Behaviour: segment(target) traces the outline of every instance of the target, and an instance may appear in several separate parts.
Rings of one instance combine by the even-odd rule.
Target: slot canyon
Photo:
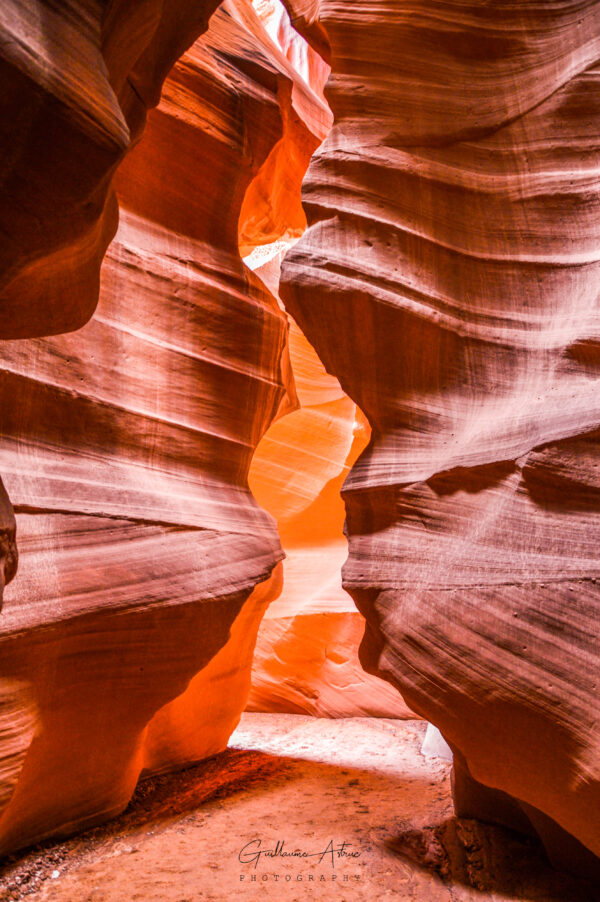
[[[592,902],[600,897],[600,291],[594,284],[600,269],[600,4],[593,0],[2,0],[0,7],[0,146],[0,786],[0,899],[57,902],[189,902],[230,899]]]

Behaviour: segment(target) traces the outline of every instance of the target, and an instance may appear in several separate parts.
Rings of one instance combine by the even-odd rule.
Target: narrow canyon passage
[[[269,266],[245,268],[239,256],[291,245],[306,228],[299,188],[310,157],[332,124],[321,90],[330,69],[293,29],[280,4],[232,2],[215,13],[208,28],[169,73],[158,109],[150,112],[143,139],[121,166],[116,181],[121,223],[104,261],[98,307],[90,322],[74,334],[17,340],[0,348],[4,396],[2,466],[17,516],[21,559],[19,577],[7,589],[0,634],[2,672],[0,844],[4,852],[103,821],[124,809],[139,779],[211,756],[223,748],[247,700],[254,639],[266,607],[279,595],[279,605],[260,637],[249,707],[342,715],[364,714],[409,716],[397,691],[362,670],[356,653],[365,622],[341,587],[340,569],[346,554],[340,485],[368,437],[367,425],[293,323],[290,332]],[[288,554],[284,570],[275,526],[263,510],[275,516]],[[214,192],[202,189],[197,167],[210,168]],[[251,496],[244,479],[254,446],[259,448],[249,472]],[[256,61],[246,74],[246,54]],[[17,391],[20,407],[8,402]]]
[[[284,553],[281,592],[266,609],[258,631],[247,710],[335,716],[363,716],[415,717],[396,690],[387,683],[363,671],[357,653],[365,628],[364,619],[342,587],[341,571],[348,552],[344,529],[345,512],[340,491],[350,468],[369,441],[368,422],[325,368],[295,322],[289,316],[288,353],[296,410],[288,411],[273,423],[258,445],[250,467],[249,486],[260,505],[275,517]],[[281,261],[290,245],[281,240],[271,245],[260,245],[244,260],[277,298]]]
[[[260,898],[591,901],[600,896],[599,529],[599,437],[600,5],[594,0],[434,0],[108,0],[6,0],[0,11],[0,66],[6,87],[0,110],[0,757],[0,897],[99,902]],[[257,842],[278,854],[248,860]]]

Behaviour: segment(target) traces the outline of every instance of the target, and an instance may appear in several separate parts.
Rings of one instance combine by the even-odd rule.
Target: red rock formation
[[[282,297],[329,369],[368,416],[373,438],[345,483],[350,553],[343,581],[369,622],[361,653],[365,666],[397,684],[410,706],[440,727],[457,754],[458,809],[534,825],[555,857],[571,836],[582,857],[600,854],[598,691],[598,444],[600,417],[597,388],[598,338],[597,245],[600,90],[600,7],[592,0],[570,0],[561,4],[424,2],[341,3],[321,0],[321,20],[331,44],[333,74],[326,92],[335,117],[334,129],[313,159],[303,194],[310,228],[284,261]]]
[[[286,302],[330,371],[370,418],[373,436],[345,485],[351,555],[343,579],[368,621],[363,663],[399,687],[410,705],[440,727],[455,751],[457,809],[538,830],[554,857],[600,855],[598,701],[598,404],[597,207],[600,11],[594,0],[473,2],[287,0],[293,22],[312,44],[307,69],[319,73],[331,47],[334,75],[327,90],[337,125],[314,159],[305,195],[311,229],[285,261]],[[0,623],[0,849],[89,824],[124,807],[137,777],[221,748],[247,692],[252,637],[264,607],[278,589],[280,551],[272,520],[259,510],[246,485],[252,451],[273,417],[294,405],[283,318],[273,298],[241,265],[237,249],[299,234],[304,224],[289,171],[299,172],[321,136],[327,113],[290,69],[291,45],[268,46],[257,17],[241,0],[215,19],[212,35],[179,63],[147,135],[119,177],[123,224],[105,267],[101,305],[95,318],[76,336],[3,344],[0,470],[16,506],[23,564]],[[8,2],[0,9],[3,177],[0,337],[21,339],[73,330],[89,319],[97,303],[101,259],[117,225],[113,173],[138,138],[170,66],[204,27],[217,2]],[[14,518],[4,492],[0,497],[0,584],[15,572]],[[339,451],[349,439],[349,401],[336,395],[327,414],[340,428]],[[205,686],[228,686],[228,708],[205,705]]]
[[[53,334],[77,329],[91,317],[98,299],[101,262],[118,223],[118,207],[112,181],[116,167],[139,138],[144,126],[147,108],[157,105],[161,86],[172,64],[206,27],[219,0],[200,0],[191,4],[183,0],[144,0],[133,5],[124,0],[100,3],[95,0],[72,0],[58,5],[47,0],[5,0],[0,11],[0,69],[3,91],[0,107],[0,145],[2,202],[0,206],[0,338],[20,338]],[[3,585],[14,576],[17,559],[12,508],[0,484],[0,606]]]
[[[0,255],[0,338],[11,338],[53,334],[78,328],[91,317],[98,299],[100,264],[117,226],[118,210],[111,184],[115,169],[142,133],[147,109],[157,104],[164,79],[174,62],[205,28],[219,0],[179,1],[144,0],[133,5],[125,0],[100,3],[95,0],[72,0],[59,4],[43,0],[5,0],[0,11],[0,65],[3,87],[1,115],[5,126],[0,133],[3,202],[0,217],[3,240]]]
[[[57,832],[69,832],[106,818],[126,805],[140,773],[161,770],[223,749],[247,698],[253,642],[263,609],[279,590],[281,551],[273,520],[258,507],[246,484],[252,452],[280,405],[285,389],[281,361],[288,325],[276,302],[242,262],[238,250],[238,221],[245,192],[290,128],[301,131],[289,63],[269,42],[256,16],[230,3],[213,18],[209,32],[181,59],[169,77],[159,109],[151,113],[145,136],[118,173],[121,225],[104,264],[99,308],[89,324],[74,335],[2,343],[0,350],[1,429],[0,468],[17,512],[21,558],[20,578],[11,585],[0,624],[0,800],[0,849],[8,850]],[[269,212],[278,204],[267,195]]]
[[[288,17],[280,3],[273,0],[262,0],[256,4],[257,10],[249,9],[243,0],[238,0],[234,5],[231,1],[224,5],[265,47],[267,53],[289,77],[289,81],[280,84],[280,90],[287,92],[291,89],[288,102],[283,104],[284,132],[246,191],[240,215],[238,240],[241,255],[246,256],[258,245],[265,245],[281,239],[292,240],[301,236],[307,226],[301,202],[300,185],[313,153],[326,136],[332,124],[331,113],[323,97],[322,90],[330,69],[315,51],[292,28]]]

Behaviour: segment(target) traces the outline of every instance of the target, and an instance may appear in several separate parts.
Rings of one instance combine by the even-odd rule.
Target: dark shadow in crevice
[[[461,885],[484,894],[492,893],[528,902],[595,902],[600,899],[600,891],[588,882],[551,870],[540,841],[502,827],[468,819],[452,817],[439,824],[419,830],[409,829],[388,840],[385,845],[389,853],[402,859],[412,866],[430,872],[443,886],[450,887]]]

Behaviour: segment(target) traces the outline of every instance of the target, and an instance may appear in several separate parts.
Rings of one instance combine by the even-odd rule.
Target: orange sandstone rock
[[[345,395],[337,379],[326,372],[323,365],[295,322],[290,320],[289,351],[298,408],[277,419],[259,443],[250,468],[250,486],[261,505],[276,517],[286,557],[283,563],[283,588],[279,598],[269,606],[259,629],[252,672],[252,688],[248,703],[249,710],[309,713],[320,716],[413,716],[396,690],[363,670],[356,654],[364,631],[364,620],[341,585],[341,569],[347,554],[347,542],[343,535],[344,509],[339,491],[350,468],[369,440],[369,429],[353,401]],[[278,290],[281,249],[270,260],[254,269],[274,294]]]
[[[98,301],[100,268],[104,253],[117,228],[118,209],[112,183],[115,170],[143,132],[147,109],[158,104],[162,83],[174,62],[206,27],[218,1],[146,0],[134,4],[121,0],[105,4],[90,0],[73,0],[58,4],[42,0],[5,0],[0,11],[0,66],[3,88],[0,139],[2,166],[2,200],[0,222],[3,238],[0,254],[0,338],[18,338],[54,334],[78,328],[90,318]]]
[[[75,334],[0,344],[1,432],[0,467],[17,513],[21,559],[20,578],[11,584],[0,623],[0,848],[3,852],[54,834],[82,829],[119,811],[127,804],[139,775],[197,760],[223,748],[247,698],[253,641],[265,606],[279,592],[281,550],[273,519],[258,507],[247,485],[252,452],[281,405],[286,389],[281,362],[288,326],[284,315],[261,281],[244,266],[238,252],[238,223],[245,192],[279,141],[284,140],[291,111],[292,81],[289,65],[261,30],[260,20],[229,6],[214,17],[209,31],[179,61],[168,78],[159,108],[150,114],[144,137],[118,173],[121,225],[103,266],[101,300],[91,321]]]
[[[205,28],[219,0],[200,0],[192,5],[184,0],[144,0],[133,5],[124,0],[103,4],[90,0],[78,0],[57,4],[42,0],[5,0],[0,11],[0,68],[3,90],[0,112],[1,203],[0,208],[0,338],[23,338],[72,331],[88,321],[98,302],[101,262],[118,224],[118,206],[112,184],[115,169],[143,132],[147,109],[158,104],[161,86],[172,64]],[[17,571],[13,510],[0,486],[0,545],[2,549],[0,576],[2,587]]]

